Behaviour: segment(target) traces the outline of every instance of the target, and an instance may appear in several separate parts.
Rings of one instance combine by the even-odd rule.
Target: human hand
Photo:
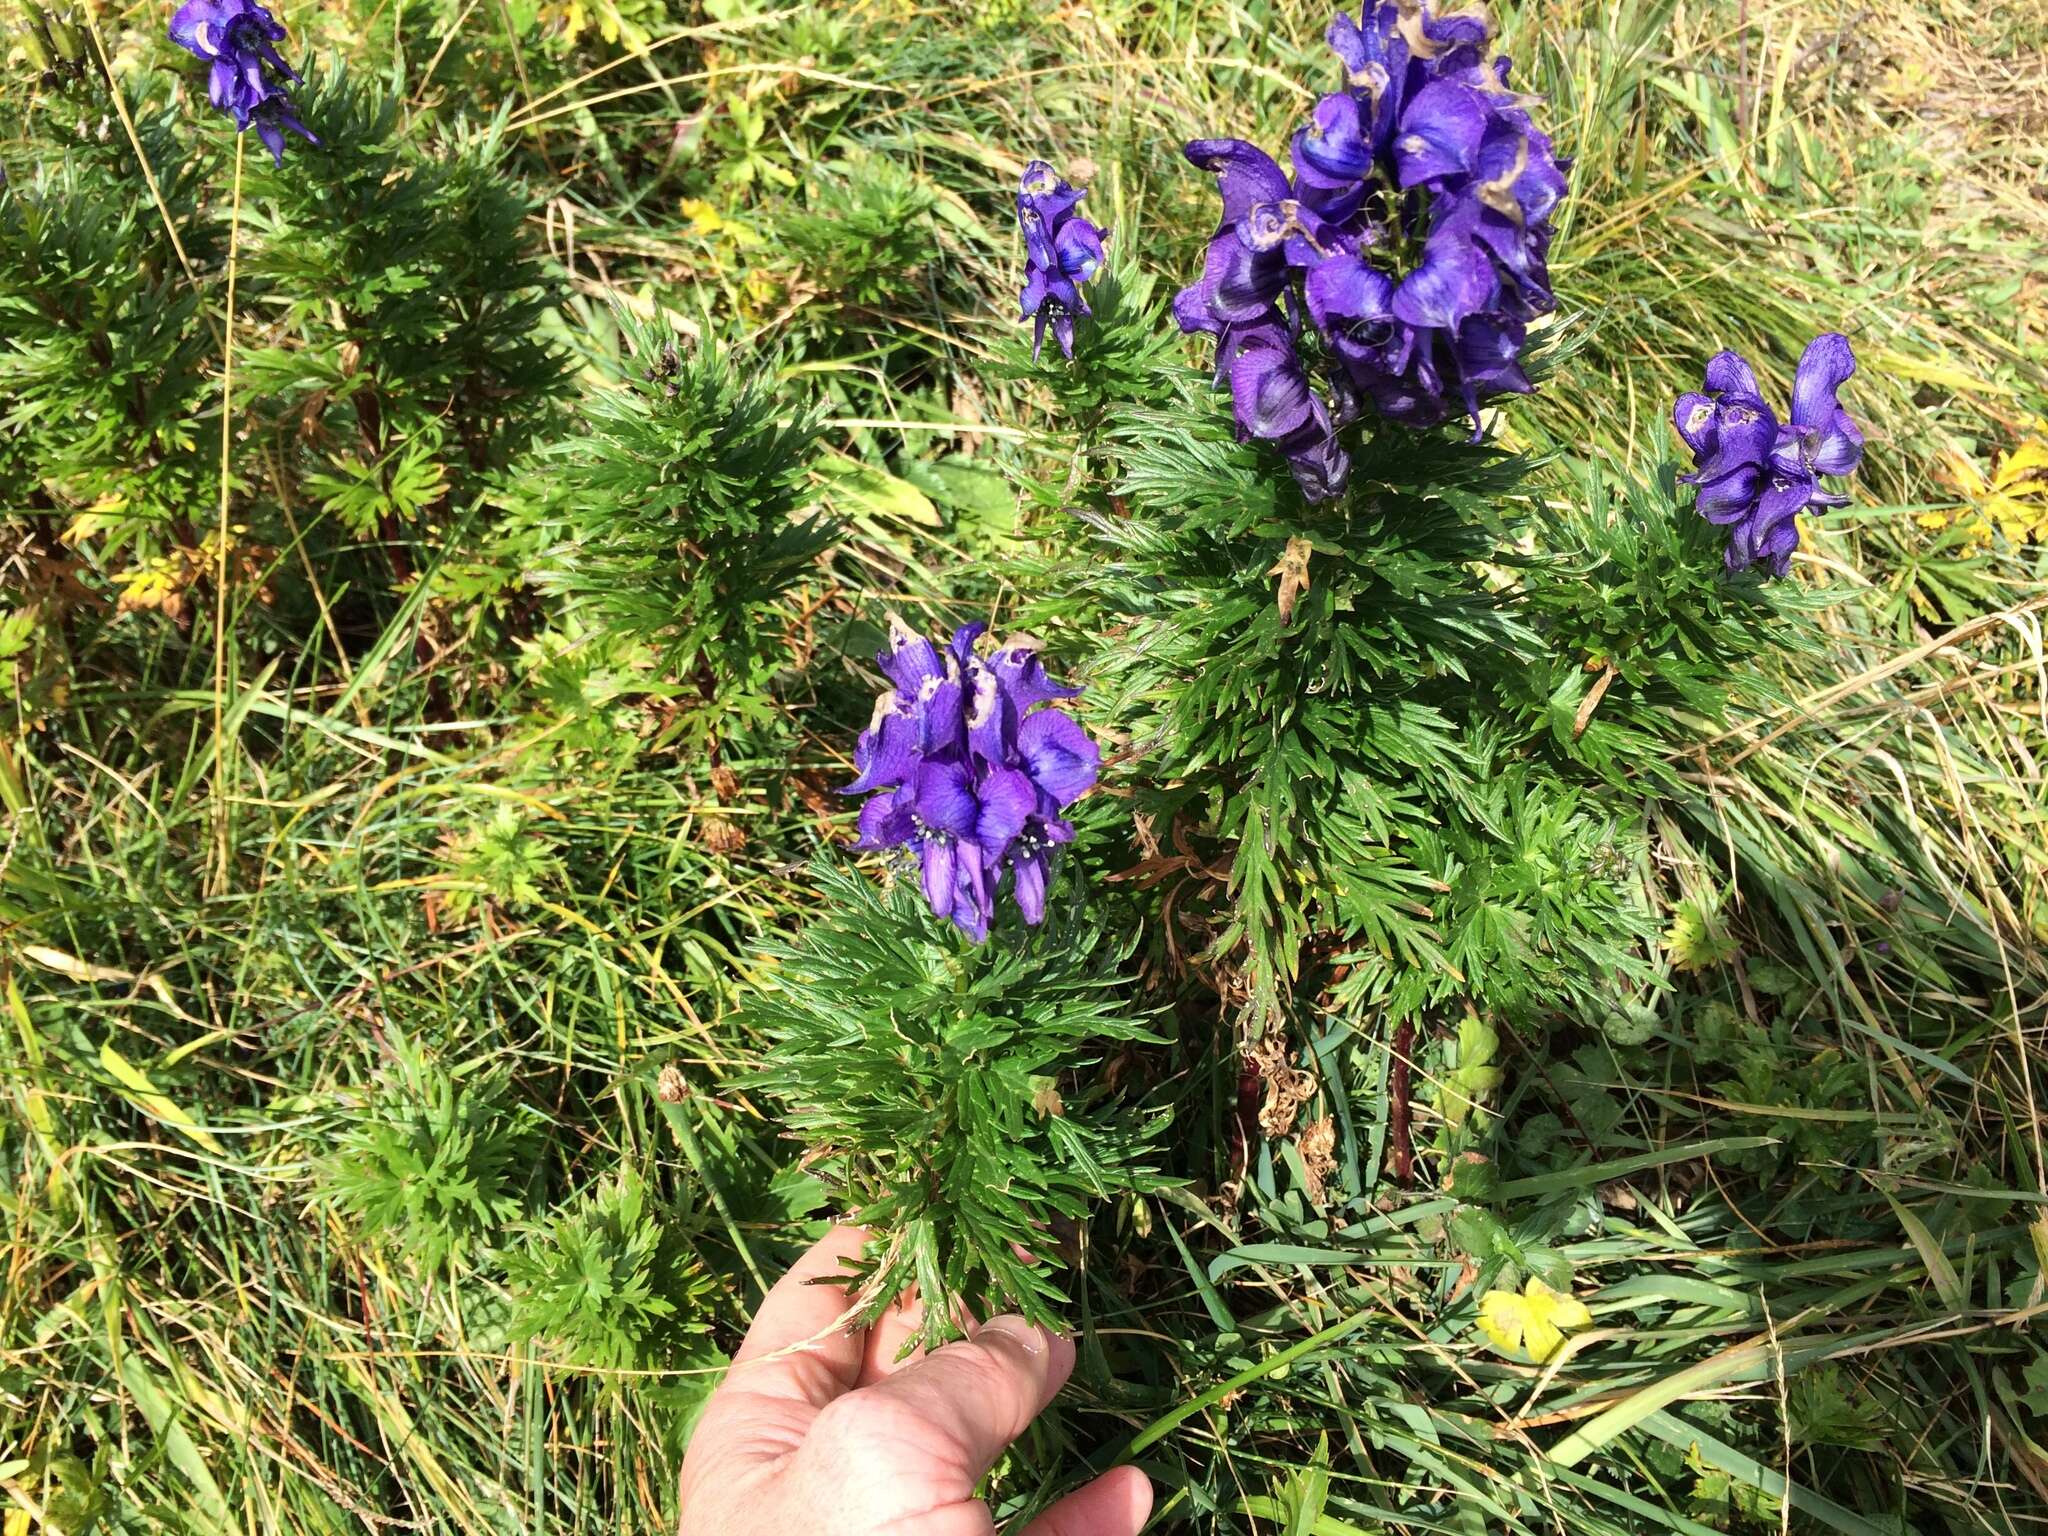
[[[815,1282],[848,1275],[842,1261],[857,1257],[867,1234],[842,1225],[811,1249],[766,1296],[731,1369],[703,1410],[681,1470],[681,1536],[752,1536],[763,1531],[799,1536],[993,1536],[993,1521],[974,1490],[993,1463],[1052,1400],[1073,1370],[1073,1343],[1013,1316],[990,1319],[964,1340],[895,1360],[919,1320],[915,1308],[893,1310],[867,1330],[844,1323],[850,1302],[842,1285]],[[1136,1536],[1151,1509],[1151,1485],[1137,1468],[1121,1466],[1052,1506],[1022,1536]]]

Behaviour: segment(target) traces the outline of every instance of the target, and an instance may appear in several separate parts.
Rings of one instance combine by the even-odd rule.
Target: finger
[[[1135,1466],[1116,1467],[1055,1504],[1023,1531],[1022,1536],[1137,1536],[1150,1513],[1154,1495],[1148,1478]]]
[[[893,1402],[930,1429],[948,1485],[934,1490],[940,1499],[966,1499],[994,1462],[1050,1402],[1073,1371],[1075,1345],[1016,1316],[1002,1316],[985,1323],[971,1338],[952,1343],[864,1390],[863,1394]]]
[[[806,1252],[765,1296],[730,1370],[707,1402],[692,1437],[682,1476],[686,1500],[699,1480],[700,1468],[715,1464],[735,1470],[781,1460],[800,1446],[822,1407],[852,1388],[867,1352],[865,1330],[851,1327],[846,1316],[853,1305],[845,1285],[831,1282],[851,1278],[845,1262],[858,1257],[868,1234],[861,1228],[841,1224]]]
[[[870,1328],[865,1359],[857,1385],[865,1387],[926,1356],[929,1350],[922,1344],[906,1354],[903,1348],[905,1342],[925,1326],[925,1317],[921,1294],[914,1285],[905,1290],[891,1308]],[[949,1313],[953,1334],[970,1336],[981,1326],[963,1301],[956,1296],[950,1302]]]
[[[818,1407],[853,1387],[865,1355],[865,1330],[852,1325],[849,1262],[858,1258],[869,1235],[861,1227],[838,1226],[803,1255],[763,1299],[744,1342],[736,1354],[728,1382],[744,1381],[749,1391],[800,1397]]]
[[[866,1340],[866,1349],[857,1384],[864,1388],[926,1357],[922,1346],[906,1354],[904,1346],[923,1327],[924,1313],[921,1298],[914,1288],[904,1292],[870,1328]]]

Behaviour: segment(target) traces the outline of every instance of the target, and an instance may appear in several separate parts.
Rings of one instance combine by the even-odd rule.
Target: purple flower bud
[[[1034,319],[1034,360],[1039,356],[1048,324],[1064,356],[1073,357],[1074,316],[1091,313],[1079,286],[1095,277],[1104,259],[1104,232],[1076,211],[1085,191],[1071,187],[1046,162],[1034,160],[1025,168],[1016,200],[1019,224],[1026,245],[1026,280],[1021,296],[1021,319]]]

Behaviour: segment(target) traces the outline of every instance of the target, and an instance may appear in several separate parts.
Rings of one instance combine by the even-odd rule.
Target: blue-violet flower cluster
[[[1810,506],[1839,506],[1848,498],[1819,489],[1818,475],[1845,476],[1857,468],[1863,448],[1863,434],[1837,400],[1838,389],[1856,370],[1850,342],[1838,333],[1823,333],[1807,346],[1795,374],[1789,421],[1782,425],[1763,399],[1751,365],[1731,350],[1717,354],[1705,369],[1705,392],[1682,395],[1674,409],[1675,426],[1692,454],[1695,471],[1680,478],[1697,486],[1697,509],[1710,521],[1730,529],[1724,560],[1731,571],[1758,565],[1774,576],[1785,575],[1800,539],[1796,516]]]
[[[1525,110],[1532,100],[1508,88],[1509,60],[1487,58],[1491,29],[1478,15],[1434,16],[1426,0],[1369,1],[1359,20],[1339,11],[1326,35],[1346,72],[1346,89],[1322,96],[1291,142],[1292,178],[1257,146],[1235,139],[1195,140],[1184,151],[1194,165],[1217,173],[1224,207],[1199,280],[1178,294],[1174,308],[1181,329],[1217,336],[1217,381],[1230,389],[1240,437],[1270,441],[1285,455],[1308,499],[1324,500],[1342,490],[1350,463],[1335,434],[1368,404],[1387,419],[1429,426],[1460,410],[1475,416],[1485,398],[1531,388],[1518,363],[1529,319],[1553,307],[1547,267],[1551,214],[1566,191],[1564,168]],[[1302,345],[1305,328],[1319,336],[1327,398],[1317,392]]]
[[[210,64],[209,95],[212,104],[232,116],[240,133],[253,126],[278,165],[282,165],[285,128],[314,143],[320,142],[298,118],[282,81],[298,82],[301,78],[273,47],[285,38],[285,29],[259,0],[187,0],[176,12],[169,26],[170,40]]]
[[[1046,162],[1033,160],[1025,169],[1015,203],[1026,250],[1026,282],[1021,295],[1022,319],[1034,319],[1034,361],[1041,349],[1048,322],[1064,356],[1072,359],[1075,316],[1092,313],[1078,287],[1096,274],[1103,260],[1103,232],[1077,210],[1085,191],[1071,187]]]
[[[1073,840],[1074,829],[1061,812],[1097,781],[1100,750],[1070,714],[1040,705],[1077,695],[1080,689],[1055,685],[1044,671],[1036,642],[1018,637],[993,647],[984,658],[974,648],[986,625],[963,625],[945,647],[934,644],[892,619],[889,647],[876,658],[893,687],[882,695],[855,751],[856,778],[841,793],[874,793],[860,809],[858,849],[906,848],[917,854],[925,898],[936,915],[949,919],[978,942],[988,935],[998,884],[1006,870],[1013,876],[1013,895],[1027,923],[1043,919],[1052,847]]]

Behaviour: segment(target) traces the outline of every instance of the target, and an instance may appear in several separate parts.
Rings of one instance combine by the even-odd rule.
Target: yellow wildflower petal
[[[2048,440],[2035,439],[2023,443],[2005,456],[1995,478],[1998,488],[2005,489],[2019,481],[2031,471],[2048,472]],[[2048,493],[2048,484],[2043,484],[2042,490]]]
[[[1570,1294],[1557,1292],[1532,1275],[1520,1295],[1508,1290],[1491,1290],[1482,1297],[1478,1325],[1482,1333],[1503,1353],[1525,1356],[1539,1364],[1548,1362],[1562,1347],[1566,1334],[1590,1326],[1594,1320],[1589,1309]]]

